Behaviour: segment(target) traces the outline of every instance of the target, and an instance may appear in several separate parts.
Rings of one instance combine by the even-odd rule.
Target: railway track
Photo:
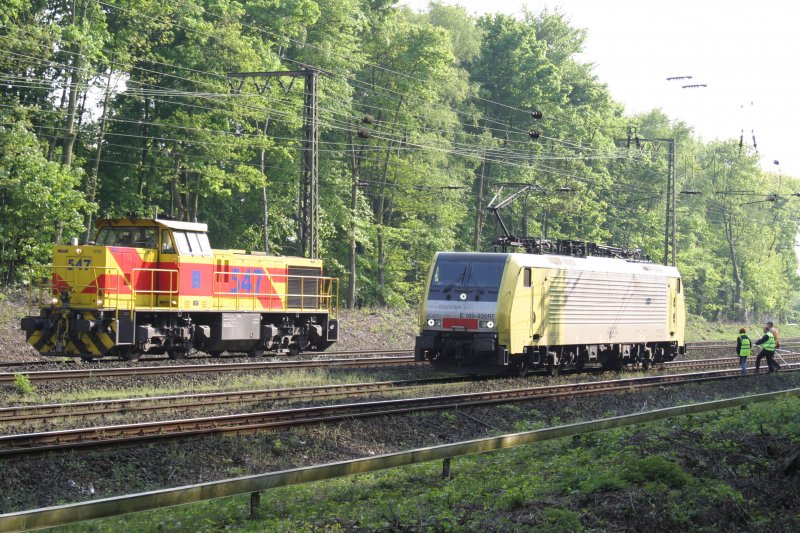
[[[367,358],[392,354],[412,354],[414,350],[402,349],[389,349],[385,350],[372,350],[366,351],[362,350],[342,351],[307,352],[294,356],[277,354],[271,355],[267,354],[263,357],[271,361],[284,358],[289,361],[308,360],[321,360],[339,358]],[[87,363],[77,359],[62,359],[55,358],[46,360],[0,362],[0,368],[6,368],[28,366],[62,365],[79,366]],[[236,353],[218,356],[219,357],[193,355],[183,360],[188,366],[195,361],[202,361],[209,360],[213,361],[228,360],[253,360],[248,355]],[[131,365],[164,361],[176,361],[167,357],[151,357],[146,356]],[[120,359],[99,359],[87,364],[121,363]]]
[[[613,392],[626,392],[646,388],[740,377],[738,368],[690,374],[672,374],[625,379],[443,396],[367,402],[207,417],[96,427],[2,436],[0,440],[0,456],[16,456],[71,449],[150,442],[171,438],[226,434],[231,435],[242,435],[300,425],[337,422],[346,419],[408,413],[425,410],[457,409],[462,407],[567,396],[571,397]],[[793,371],[799,368],[795,367],[784,371]]]
[[[325,367],[364,367],[384,365],[414,364],[413,356],[389,357],[357,358],[340,359],[330,358],[314,360],[258,361],[253,362],[198,364],[146,366],[137,365],[122,367],[61,370],[6,372],[0,373],[0,384],[13,382],[19,374],[25,375],[31,382],[95,378],[126,377],[219,372],[293,369]],[[403,353],[395,351],[390,353]]]
[[[120,367],[61,370],[6,372],[0,373],[0,384],[13,383],[19,373],[24,375],[32,382],[58,381],[97,378],[110,378],[217,372],[238,372],[328,367],[365,367],[386,365],[423,364],[415,362],[413,356],[380,357],[381,355],[407,353],[402,350],[387,350],[379,352],[341,352],[337,355],[348,354],[351,358],[340,358],[328,357],[302,360],[288,359],[281,361],[250,361],[246,362],[149,366],[137,365]],[[731,365],[731,358],[719,358],[715,359],[671,362],[662,364],[666,368],[680,368],[688,364],[692,367],[721,368]],[[784,357],[791,357],[797,353],[780,354]],[[363,357],[367,353],[376,357]]]
[[[392,354],[402,354],[411,355],[414,350],[406,349],[388,350],[317,352],[309,352],[294,356],[286,356],[280,355],[268,356],[270,361],[274,362],[276,358],[284,358],[288,361],[310,360],[323,361],[327,359],[362,358],[367,358]],[[47,360],[0,362],[0,368],[5,368],[54,365],[79,366],[87,363],[74,359],[51,359]],[[732,349],[736,346],[734,342],[720,341],[696,341],[687,344],[687,351],[726,349]],[[217,361],[230,359],[235,360],[252,359],[243,354],[228,354],[217,357],[205,356],[192,356],[183,360],[185,364],[179,366],[191,366],[194,361],[203,361],[208,360]],[[144,364],[165,361],[175,361],[165,357],[145,357],[136,363],[132,363],[133,367]],[[781,341],[784,347],[800,348],[800,338],[786,338]],[[120,363],[120,360],[112,359],[100,359],[90,364]]]
[[[173,410],[202,409],[234,404],[243,404],[267,401],[299,401],[360,396],[384,392],[435,385],[464,383],[488,380],[496,376],[458,376],[458,377],[405,380],[352,384],[309,386],[305,387],[189,394],[48,404],[36,405],[22,405],[0,408],[0,424],[13,424],[57,417],[87,418],[106,415]],[[712,369],[729,368],[733,367],[731,357],[709,360],[698,360],[666,363],[661,367],[667,370]],[[786,360],[795,363],[800,363],[800,356],[794,355]]]
[[[735,351],[736,341],[696,341],[691,343],[687,343],[686,346],[687,351],[711,350],[722,349],[730,349],[732,352]],[[780,340],[781,346],[788,348],[796,348],[800,347],[800,338],[788,338]],[[754,342],[762,335],[759,334],[752,337]]]
[[[204,408],[235,404],[242,404],[266,401],[325,399],[347,397],[354,397],[382,392],[394,391],[417,387],[473,382],[490,378],[477,376],[393,381],[351,384],[327,385],[289,388],[177,395],[63,403],[58,404],[24,405],[0,408],[0,424],[7,424],[33,421],[56,417],[90,417],[103,415],[178,409]]]

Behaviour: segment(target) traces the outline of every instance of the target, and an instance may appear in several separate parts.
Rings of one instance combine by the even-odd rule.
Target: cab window
[[[114,227],[108,226],[100,229],[95,240],[95,244],[103,246],[115,246],[145,248],[155,248],[156,242],[157,229],[153,227],[127,226],[116,226]]]
[[[182,255],[205,256],[212,256],[211,248],[206,233],[175,231],[174,236],[178,252]]]
[[[169,230],[162,230],[161,248],[161,252],[167,254],[173,254],[176,252],[175,247],[170,234]]]

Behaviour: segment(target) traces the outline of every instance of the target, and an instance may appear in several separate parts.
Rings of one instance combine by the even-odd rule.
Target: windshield
[[[506,254],[493,254],[454,253],[450,254],[440,254],[435,265],[431,283],[431,289],[475,288],[498,289],[507,258]]]
[[[107,226],[100,229],[95,240],[95,244],[103,246],[118,246],[144,248],[155,248],[156,244],[157,228],[153,227],[129,226],[130,227],[113,226]]]

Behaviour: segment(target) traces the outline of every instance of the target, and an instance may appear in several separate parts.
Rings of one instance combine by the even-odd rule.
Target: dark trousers
[[[755,370],[758,372],[762,358],[766,358],[767,363],[769,372],[780,369],[780,365],[774,360],[774,351],[768,351],[762,349],[758,355],[756,359]]]

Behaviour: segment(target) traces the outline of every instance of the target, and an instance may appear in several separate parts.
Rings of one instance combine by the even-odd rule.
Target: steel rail
[[[675,368],[717,368],[730,367],[734,365],[738,365],[738,357],[734,356],[711,359],[701,359],[678,361],[673,361],[662,363],[659,366],[666,369]],[[800,352],[780,353],[780,357],[786,361],[798,361],[800,358]],[[749,359],[753,360],[757,356],[750,356]],[[749,365],[748,368],[754,368]]]
[[[687,343],[686,346],[687,351],[692,350],[715,349],[735,349],[736,343],[735,341],[696,341],[691,343]],[[796,347],[800,342],[800,338],[785,338],[780,341],[782,346],[791,346]]]
[[[36,382],[59,380],[97,378],[149,376],[153,375],[240,371],[267,370],[324,367],[358,367],[400,364],[414,364],[414,358],[405,356],[362,359],[339,359],[284,361],[263,361],[259,362],[173,365],[155,366],[139,366],[69,370],[8,372],[0,373],[0,383],[9,383],[14,381],[17,375],[24,375],[30,380]]]
[[[285,357],[288,361],[299,360],[316,360],[339,357],[343,358],[395,354],[413,354],[413,349],[385,349],[381,350],[360,350],[313,352],[306,352],[293,356],[280,353],[266,353],[263,357],[272,359]],[[51,364],[57,365],[64,364],[84,364],[76,357],[65,360],[61,358],[55,357],[48,360],[20,361],[13,362],[0,361],[0,367],[24,366],[28,365],[37,366]],[[201,356],[193,355],[186,358],[190,361],[203,360],[248,359],[253,358],[243,353],[232,353],[227,355],[214,356],[206,355]],[[168,357],[146,357],[139,361],[143,362],[170,361]],[[119,362],[123,360],[116,358],[98,358],[91,363],[101,363]]]
[[[296,400],[300,399],[309,400],[336,397],[348,397],[395,390],[436,385],[473,382],[486,379],[486,377],[462,377],[456,377],[390,381],[348,384],[327,385],[285,388],[159,396],[35,405],[22,405],[0,408],[0,424],[17,423],[55,417],[71,417],[92,416],[173,409],[204,407],[264,401]]]
[[[565,396],[571,397],[610,392],[626,392],[641,388],[725,379],[738,376],[739,369],[691,374],[675,374],[607,381],[453,395],[434,397],[379,401],[229,415],[65,430],[14,435],[0,436],[0,456],[21,455],[85,447],[95,447],[110,444],[125,444],[169,438],[214,434],[231,434],[240,435],[286,427],[317,423],[329,423],[347,419],[413,412],[423,410],[456,409],[462,407]]]

